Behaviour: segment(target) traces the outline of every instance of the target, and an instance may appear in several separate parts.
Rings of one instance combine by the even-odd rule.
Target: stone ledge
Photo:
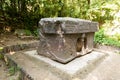
[[[24,53],[30,56],[39,60],[39,61],[43,61],[46,65],[46,62],[50,68],[51,66],[51,71],[52,71],[54,72],[55,70],[55,74],[59,74],[59,75],[68,79],[69,80],[73,79],[77,77],[78,78],[83,78],[95,68],[107,55],[108,54],[97,51],[94,51],[89,54],[86,55],[82,57],[80,57],[66,64],[62,64],[57,62],[45,57],[37,55],[37,54],[36,50],[32,50],[34,51],[27,51]],[[63,79],[61,80],[65,80],[67,79]]]
[[[56,34],[57,34],[57,32],[59,29],[61,27],[64,33],[62,34],[72,34],[81,33],[94,32],[98,30],[98,24],[99,23],[88,20],[85,20],[77,18],[63,17],[58,17],[54,18],[42,18],[39,22],[39,26],[40,24],[39,28],[40,27],[43,33]]]
[[[13,51],[18,51],[31,48],[35,48],[38,47],[39,43],[39,41],[34,41],[36,42],[32,42],[23,44],[9,45],[4,47],[3,48],[0,52],[1,53],[7,53]]]
[[[1,54],[4,56],[4,60],[7,66],[12,67],[14,66],[14,71],[15,71],[19,68],[18,72],[19,71],[18,79],[21,80],[35,80],[24,70],[23,66],[22,68],[20,64],[16,62],[17,61],[10,56],[10,55],[2,53],[0,53]]]

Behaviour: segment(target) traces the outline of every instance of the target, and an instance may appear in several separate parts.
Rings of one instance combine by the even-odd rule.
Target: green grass
[[[95,43],[97,43],[111,46],[115,46],[120,47],[120,41],[109,37],[104,34],[104,29],[100,29],[99,31],[95,33],[95,35],[94,39]]]

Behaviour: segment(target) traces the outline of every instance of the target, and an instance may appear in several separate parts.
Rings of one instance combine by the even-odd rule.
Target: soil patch
[[[13,33],[3,33],[5,34],[0,34],[0,47],[2,47],[10,45],[23,44],[36,41],[38,40],[35,38],[30,39],[32,38],[26,38],[22,39],[19,37],[18,37]]]

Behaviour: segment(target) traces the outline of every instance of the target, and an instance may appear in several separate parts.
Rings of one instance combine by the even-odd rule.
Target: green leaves
[[[115,46],[120,47],[120,41],[118,40],[116,40],[105,35],[104,33],[104,29],[100,29],[99,31],[95,33],[95,35],[94,39],[95,43],[97,43],[107,45]]]
[[[2,52],[3,48],[4,47],[0,47],[0,52]]]
[[[0,47],[0,50],[4,49],[2,48],[4,47]]]
[[[95,37],[94,40],[96,43],[100,43],[100,44],[104,43],[105,39],[105,37],[104,30],[103,29],[99,30],[99,31],[95,33]]]

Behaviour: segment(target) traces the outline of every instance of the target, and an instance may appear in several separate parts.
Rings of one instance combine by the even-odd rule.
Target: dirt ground
[[[37,41],[37,39],[32,38],[34,39],[27,39],[29,38],[22,39],[18,37],[13,33],[3,33],[5,34],[0,34],[0,48],[5,47],[3,46],[13,45],[20,44],[29,43],[30,42]],[[10,75],[10,71],[8,67],[9,66],[5,66],[7,65],[3,62],[4,61],[0,59],[0,80],[18,80],[17,77],[18,79],[18,74]]]
[[[0,34],[0,47],[3,47],[9,45],[22,44],[27,43],[38,40],[34,38],[27,38],[23,39],[19,37],[18,37],[13,33],[3,33],[5,34]]]

